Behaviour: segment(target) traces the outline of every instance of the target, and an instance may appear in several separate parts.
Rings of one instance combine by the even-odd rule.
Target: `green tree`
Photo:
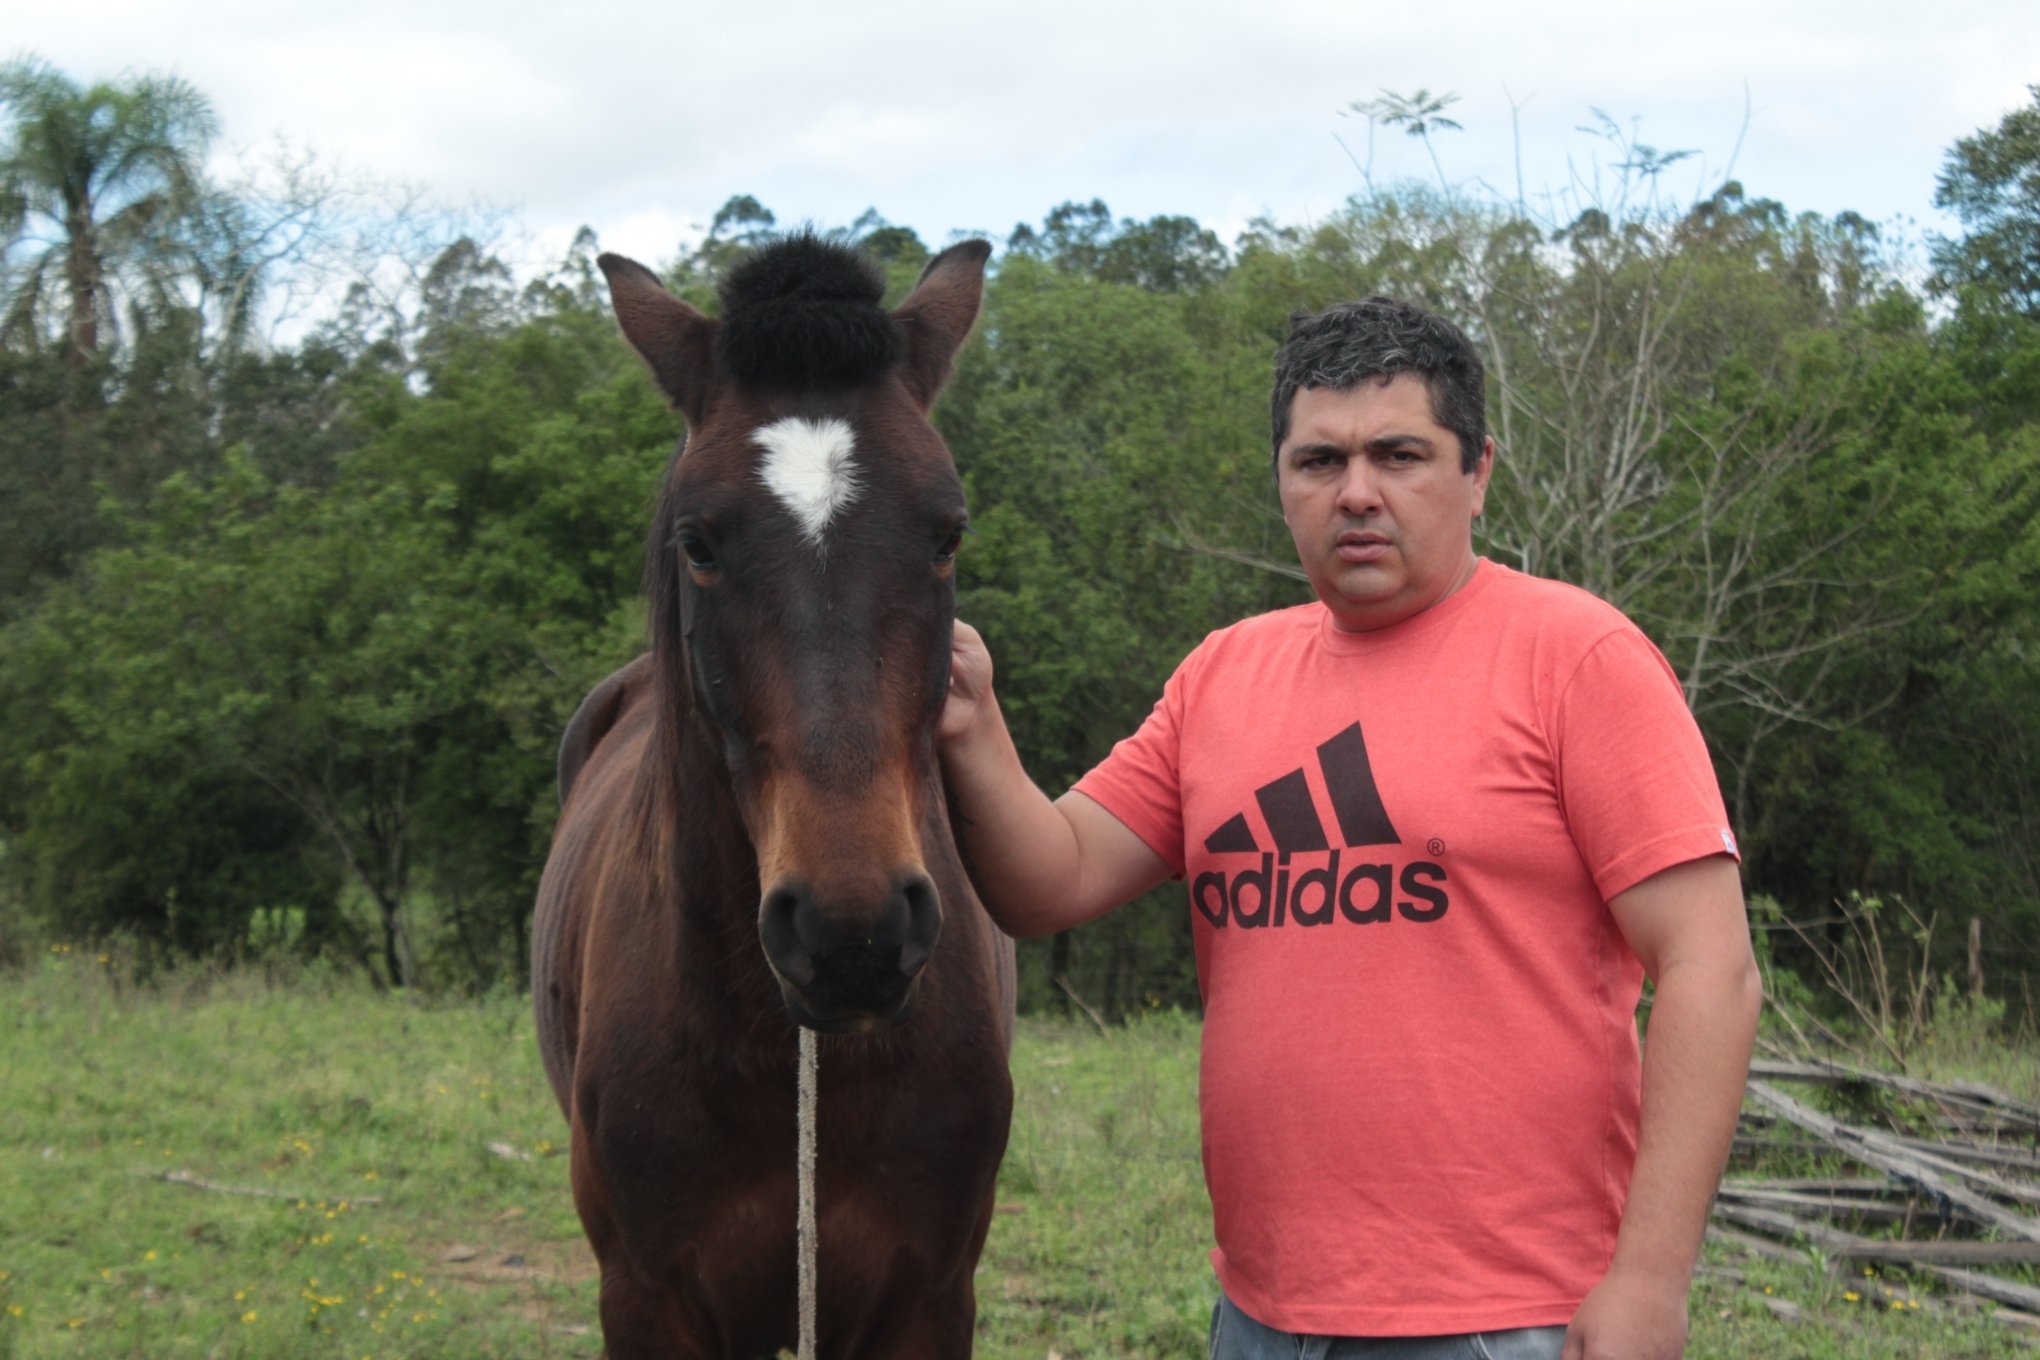
[[[1966,229],[1964,237],[1935,242],[1936,286],[1957,299],[1955,315],[1941,336],[1976,391],[1976,419],[1995,435],[2010,436],[2040,420],[2040,85],[2035,85],[2031,104],[2007,113],[1995,128],[1981,130],[1950,148],[1937,184],[1936,204],[1955,211]]]
[[[218,128],[209,103],[195,88],[174,77],[146,75],[122,83],[102,82],[83,87],[43,61],[23,57],[0,68],[0,98],[11,123],[0,151],[0,237],[29,255],[8,305],[6,325],[11,334],[40,334],[53,298],[59,298],[68,358],[81,366],[101,348],[103,330],[118,324],[114,285],[124,279],[133,296],[160,279],[175,229],[199,204],[204,156]]]
[[[2030,86],[2031,103],[2006,114],[1996,128],[1982,130],[1958,141],[1949,151],[1936,185],[1934,204],[1955,213],[1966,230],[1961,240],[1939,240],[1933,253],[1941,284],[1952,291],[1976,290],[2031,320],[2040,320],[2040,85]]]
[[[1059,268],[1105,282],[1130,284],[1155,292],[1189,292],[1209,287],[1222,278],[1230,264],[1228,252],[1215,234],[1188,217],[1161,215],[1141,223],[1129,218],[1115,222],[1105,202],[1095,199],[1088,203],[1066,202],[1049,211],[1039,229],[1024,223],[1016,225],[1007,242],[1008,254],[1049,261]]]
[[[567,717],[591,684],[639,648],[645,507],[674,437],[669,416],[603,314],[569,299],[500,334],[452,330],[428,391],[372,365],[360,372],[319,344],[262,361],[244,355],[228,384],[236,443],[218,469],[172,477],[78,573],[0,636],[0,867],[37,918],[79,931],[127,930],[183,950],[238,949],[278,907],[291,914],[301,946],[358,960],[389,983],[480,981],[521,972],[523,928],[555,807],[552,754]],[[342,442],[325,450],[302,431],[325,416]]]
[[[1450,189],[1430,137],[1434,131],[1463,130],[1460,123],[1446,115],[1445,111],[1460,100],[1460,95],[1445,91],[1434,96],[1426,89],[1420,88],[1408,95],[1385,90],[1375,99],[1350,103],[1349,109],[1367,119],[1370,126],[1370,148],[1372,128],[1375,124],[1402,128],[1406,134],[1420,140],[1433,162],[1441,193],[1450,194]]]
[[[961,615],[985,632],[998,660],[1003,707],[1031,773],[1049,789],[1066,787],[1145,717],[1174,666],[1207,632],[1259,609],[1300,599],[1301,586],[1189,546],[1236,497],[1271,503],[1259,413],[1265,402],[1265,351],[1254,335],[1241,340],[1226,309],[1208,294],[1171,294],[1096,279],[1059,261],[1009,255],[987,292],[986,321],[936,414],[965,479],[974,528],[959,559]],[[1023,984],[1030,1006],[1059,1001],[1067,987],[1112,1013],[1138,1009],[1150,995],[1168,1004],[1196,1004],[1188,919],[1179,894],[1163,889],[1154,900],[1022,951]]]

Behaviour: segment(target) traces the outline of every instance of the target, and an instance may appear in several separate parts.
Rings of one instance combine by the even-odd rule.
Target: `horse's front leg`
[[[600,1293],[600,1317],[607,1360],[721,1360],[720,1356],[689,1336],[685,1319],[666,1291],[647,1284],[626,1265],[603,1264]]]
[[[896,1297],[866,1316],[865,1325],[853,1336],[833,1340],[825,1335],[818,1338],[819,1360],[967,1360],[971,1356],[975,1321],[975,1298],[969,1281],[962,1286],[936,1295],[918,1294],[911,1301]]]
[[[585,1142],[576,1139],[572,1172],[576,1205],[600,1271],[599,1314],[606,1360],[725,1360],[687,1315],[669,1288],[644,1277],[628,1254],[603,1184],[586,1153]]]
[[[854,1305],[835,1315],[846,1325],[834,1330],[825,1315],[818,1349],[823,1360],[968,1360],[972,1353],[975,1324],[975,1266],[980,1257],[993,1212],[993,1196],[988,1192],[968,1223],[963,1241],[946,1241],[929,1257],[904,1252],[882,1277],[865,1280]],[[948,1267],[931,1273],[927,1268],[946,1259]],[[841,1306],[846,1302],[840,1295],[834,1302]]]

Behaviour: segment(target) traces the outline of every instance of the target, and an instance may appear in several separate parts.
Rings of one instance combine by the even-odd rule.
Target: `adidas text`
[[[1230,876],[1211,870],[1196,876],[1191,893],[1195,908],[1215,927],[1251,928],[1324,925],[1339,920],[1358,925],[1386,922],[1398,916],[1423,925],[1440,920],[1449,908],[1448,875],[1442,864],[1416,860],[1397,869],[1393,863],[1357,863],[1341,872],[1341,850],[1333,849],[1321,867],[1303,868],[1287,863],[1278,865],[1274,853],[1262,852],[1258,867],[1242,869]]]

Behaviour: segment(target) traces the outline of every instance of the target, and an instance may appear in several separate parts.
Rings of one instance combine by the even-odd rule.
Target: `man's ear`
[[[906,350],[903,372],[908,388],[923,410],[929,409],[949,378],[955,355],[975,323],[982,301],[985,265],[992,250],[988,242],[975,238],[950,247],[931,260],[914,289],[892,313],[904,331]]]
[[[1475,481],[1475,493],[1473,514],[1476,519],[1483,514],[1486,491],[1491,481],[1496,453],[1495,440],[1490,436],[1484,439],[1481,453],[1471,474]]]
[[[714,357],[714,339],[720,324],[670,294],[647,267],[620,255],[604,253],[596,259],[609,284],[613,309],[625,337],[649,367],[658,386],[691,427],[698,426],[721,376]]]

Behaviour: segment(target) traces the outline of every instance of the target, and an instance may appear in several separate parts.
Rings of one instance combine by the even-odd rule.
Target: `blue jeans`
[[[1221,1294],[1213,1316],[1208,1360],[1559,1360],[1567,1328],[1559,1325],[1495,1332],[1423,1337],[1332,1337],[1286,1333],[1266,1326],[1248,1316]]]

